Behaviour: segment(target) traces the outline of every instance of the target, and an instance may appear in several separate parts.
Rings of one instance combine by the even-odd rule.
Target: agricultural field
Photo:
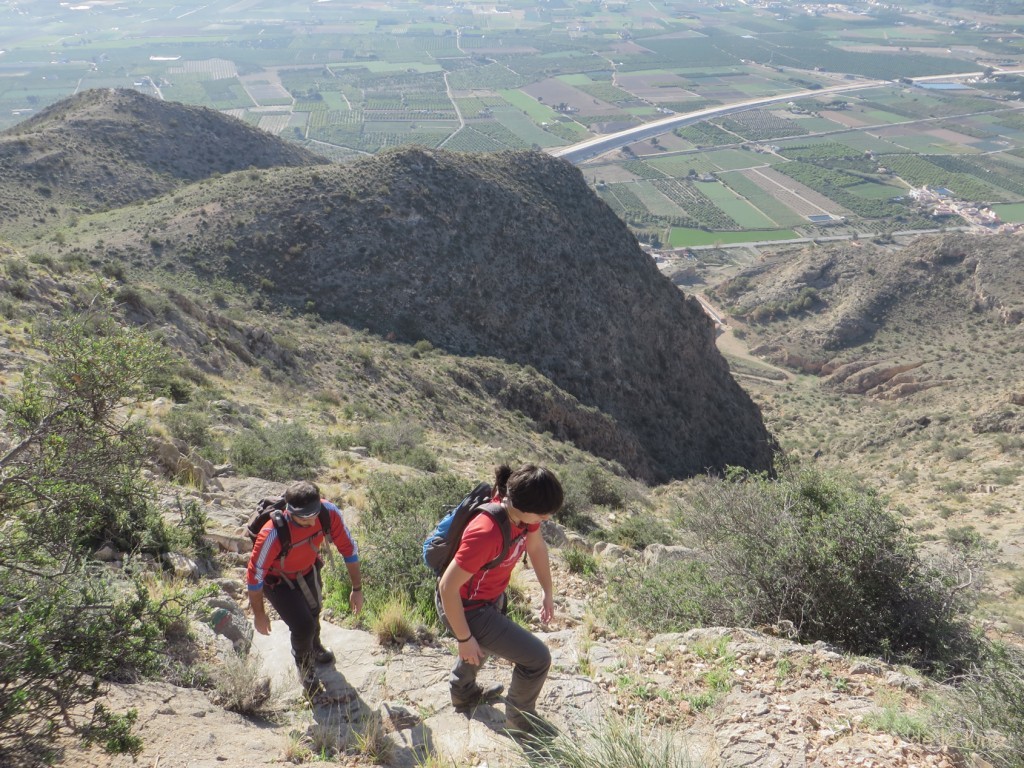
[[[225,112],[337,160],[405,144],[470,152],[534,149],[551,152],[669,118],[685,119],[578,164],[588,181],[637,232],[669,242],[710,234],[768,239],[780,233],[811,237],[844,225],[865,232],[932,224],[926,213],[893,199],[920,185],[945,187],[963,198],[996,204],[1013,221],[1024,197],[1024,31],[1024,12],[985,15],[982,30],[974,0],[939,4],[912,0],[885,9],[863,0],[809,10],[793,2],[771,10],[741,1],[654,3],[512,0],[501,3],[320,2],[217,0],[193,7],[163,0],[134,4],[6,4],[0,11],[0,129],[11,127],[49,105],[82,89],[120,87]]]

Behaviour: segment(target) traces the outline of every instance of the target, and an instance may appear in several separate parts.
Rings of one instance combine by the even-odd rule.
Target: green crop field
[[[1024,203],[1018,203],[1016,204],[998,205],[993,207],[994,212],[998,215],[1001,220],[1005,222],[1024,222]]]
[[[778,227],[795,227],[807,224],[807,218],[793,211],[780,201],[760,188],[756,184],[739,173],[723,173],[718,177],[737,194],[745,199],[753,206],[768,216]]]
[[[770,229],[777,225],[763,213],[750,205],[747,201],[733,190],[723,184],[713,183],[704,183],[699,188],[700,192],[706,196],[719,208],[732,218],[742,229]]]

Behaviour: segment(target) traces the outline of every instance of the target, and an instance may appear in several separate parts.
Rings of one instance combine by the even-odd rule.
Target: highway
[[[779,103],[786,103],[810,97],[826,97],[847,92],[894,84],[892,80],[858,80],[853,82],[812,90],[803,90],[769,97],[747,100],[663,118],[619,132],[586,140],[569,146],[549,150],[550,154],[576,164],[635,142],[663,134],[675,128],[712,118]],[[912,78],[913,83],[963,79],[982,76],[983,72],[971,72],[946,75]],[[993,74],[1022,74],[1024,69],[998,70]]]

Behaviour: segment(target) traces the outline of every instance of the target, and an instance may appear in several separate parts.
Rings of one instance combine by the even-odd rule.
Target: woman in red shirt
[[[438,594],[442,618],[457,640],[459,657],[449,680],[453,705],[460,709],[471,707],[491,695],[500,693],[500,688],[485,691],[476,681],[477,673],[489,655],[495,655],[513,662],[514,670],[506,701],[506,726],[512,732],[531,733],[537,729],[536,703],[550,668],[551,653],[540,639],[505,615],[505,592],[517,560],[526,551],[544,594],[539,618],[546,624],[554,614],[551,573],[546,545],[540,533],[540,524],[559,511],[563,502],[563,489],[551,470],[528,464],[513,472],[506,464],[496,468],[494,502],[502,505],[511,528],[511,544],[505,559],[491,569],[483,568],[502,553],[505,541],[498,523],[490,514],[477,514],[467,525],[454,558],[440,579]]]

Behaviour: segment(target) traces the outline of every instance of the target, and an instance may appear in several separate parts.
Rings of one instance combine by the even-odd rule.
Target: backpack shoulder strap
[[[321,503],[320,509],[318,516],[321,528],[326,538],[330,540],[331,532],[331,513],[329,508],[325,504]]]
[[[483,566],[482,570],[489,570],[496,567],[505,560],[511,548],[513,541],[511,531],[511,525],[506,511],[503,505],[496,503],[487,503],[479,507],[479,512],[489,515],[496,523],[502,535],[502,549],[497,557]]]
[[[282,561],[287,555],[291,547],[291,538],[289,526],[281,510],[274,508],[270,514],[270,520],[278,534],[278,538],[281,548],[281,553],[280,557]]]

